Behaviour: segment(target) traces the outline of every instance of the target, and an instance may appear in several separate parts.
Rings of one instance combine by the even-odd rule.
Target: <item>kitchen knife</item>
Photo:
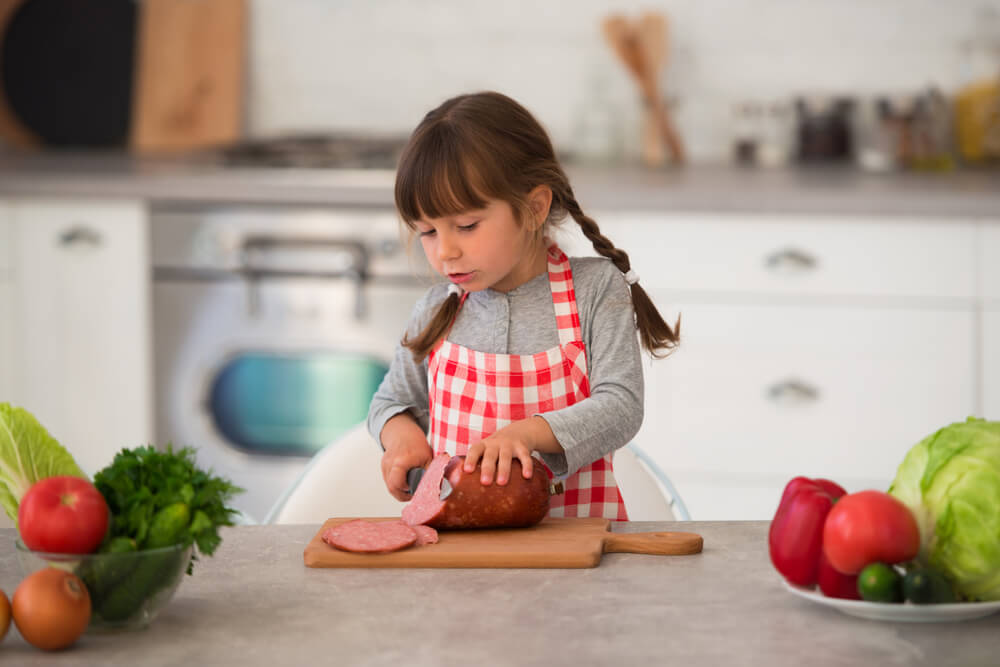
[[[407,471],[407,478],[408,490],[411,495],[415,494],[421,480],[426,470],[420,467],[413,467]],[[449,496],[452,491],[452,487],[450,483],[447,479],[442,479],[441,488],[439,499],[443,500]]]
[[[413,467],[408,470],[406,478],[407,478],[408,490],[411,495],[415,494],[420,481],[425,473],[425,469],[421,467]]]

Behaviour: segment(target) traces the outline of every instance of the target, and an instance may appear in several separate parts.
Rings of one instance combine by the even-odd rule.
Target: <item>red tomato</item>
[[[90,553],[96,550],[105,536],[109,520],[109,510],[105,499],[95,486],[86,479],[70,476],[56,476],[40,480],[31,486],[21,500],[18,512],[19,531],[26,546],[35,551],[78,554]]]
[[[874,490],[867,490],[841,497],[828,514],[824,525],[823,550],[831,565],[840,572],[850,575],[858,574],[865,566],[873,562],[893,564],[913,559],[919,551],[920,537],[918,525],[912,513],[903,503],[886,493]]]

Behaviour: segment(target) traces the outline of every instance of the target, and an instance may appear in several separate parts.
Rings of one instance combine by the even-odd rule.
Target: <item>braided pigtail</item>
[[[596,252],[612,261],[615,265],[626,277],[630,285],[631,296],[636,318],[636,323],[642,345],[654,358],[661,358],[669,355],[680,342],[680,315],[672,328],[664,320],[646,292],[638,283],[638,279],[631,270],[630,259],[625,251],[615,247],[613,243],[602,234],[597,223],[591,218],[583,213],[571,191],[567,191],[566,196],[562,197],[561,205],[578,224],[587,238],[591,241]]]
[[[401,344],[412,352],[416,361],[421,362],[427,356],[434,346],[447,332],[458,312],[461,299],[460,295],[454,291],[450,291],[449,295],[438,308],[431,320],[415,338],[411,338],[408,334],[404,334]]]

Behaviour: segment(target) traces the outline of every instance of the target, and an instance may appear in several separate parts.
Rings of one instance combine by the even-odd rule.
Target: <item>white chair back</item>
[[[666,474],[660,468],[643,450],[633,442],[615,452],[613,460],[614,473],[631,521],[689,521],[690,516],[684,503]]]
[[[382,450],[368,433],[364,424],[359,424],[317,453],[300,476],[275,504],[264,520],[266,524],[319,524],[332,517],[399,517],[404,505],[388,494],[381,476],[380,465]],[[641,449],[632,443],[615,452],[614,471],[632,521],[661,521],[690,520],[686,508],[667,477]]]
[[[316,453],[304,471],[272,508],[264,522],[283,524],[321,523],[332,517],[398,517],[405,505],[389,495],[382,478],[380,468],[382,450],[361,423]]]

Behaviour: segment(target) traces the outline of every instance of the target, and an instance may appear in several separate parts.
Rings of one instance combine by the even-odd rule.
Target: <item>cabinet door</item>
[[[981,382],[982,386],[982,417],[993,420],[1000,420],[1000,221],[982,222],[982,235],[979,261],[981,281],[980,291],[983,304],[982,331],[981,340],[983,355]]]
[[[973,262],[976,244],[975,222],[852,217],[728,214],[597,214],[602,229],[614,243],[628,252],[634,269],[640,274],[643,286],[711,296],[780,299],[824,297],[877,299],[892,298],[949,300],[974,298],[976,277]],[[594,254],[591,246],[570,223],[556,236],[570,254]]]
[[[840,306],[795,307],[698,304],[678,304],[663,310],[683,314],[682,344],[669,359],[649,362],[646,372],[646,418],[637,442],[651,453],[672,478],[695,519],[769,519],[785,482],[794,475],[821,476],[836,479],[851,490],[887,487],[905,453],[917,441],[946,423],[963,419],[975,410],[975,309],[948,311]],[[669,303],[664,294],[653,294],[659,304]]]
[[[12,344],[12,319],[9,315],[12,308],[12,300],[10,283],[11,275],[10,263],[11,233],[10,208],[7,202],[0,200],[0,402],[9,402],[13,389]]]
[[[995,221],[986,221],[981,224],[981,233],[978,245],[979,253],[980,294],[990,307],[1000,309],[1000,220]]]
[[[992,309],[986,310],[983,315],[983,410],[980,416],[992,420],[1000,420],[1000,303]]]
[[[152,430],[148,239],[145,208],[135,202],[56,201],[19,201],[12,205],[14,228],[15,396],[73,455],[88,475],[108,464],[119,449],[151,443]]]

